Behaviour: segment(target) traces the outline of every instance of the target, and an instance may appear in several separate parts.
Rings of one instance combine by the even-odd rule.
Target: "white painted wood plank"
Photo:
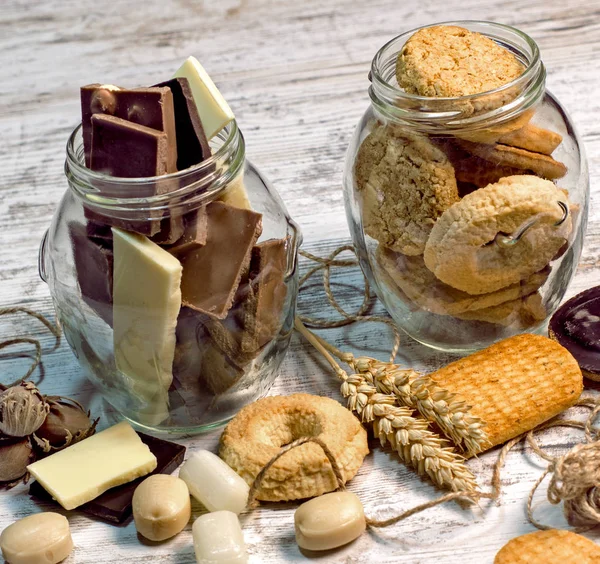
[[[568,296],[600,282],[600,107],[599,96],[600,4],[598,0],[572,2],[467,0],[375,1],[204,0],[120,1],[99,4],[90,0],[46,1],[4,0],[0,9],[0,250],[0,305],[23,304],[52,316],[52,306],[48,291],[37,275],[37,247],[66,186],[62,171],[66,139],[79,114],[78,86],[98,80],[132,85],[156,82],[169,75],[189,53],[202,60],[233,108],[246,137],[249,156],[274,183],[304,233],[306,249],[324,255],[348,239],[341,187],[344,152],[355,125],[367,105],[367,75],[371,58],[381,45],[399,32],[433,21],[456,19],[489,19],[515,25],[532,35],[540,45],[548,71],[548,85],[574,117],[588,153],[592,188],[592,207],[586,243],[577,276],[568,290]],[[484,502],[477,511],[464,511],[455,505],[437,508],[385,530],[370,532],[348,547],[320,556],[317,561],[337,563],[492,563],[494,554],[510,538],[531,530],[524,513],[526,495],[541,470],[539,462],[520,446],[509,456],[504,476],[505,492],[500,506]],[[74,513],[70,518],[76,549],[68,563],[194,562],[190,526],[174,540],[151,547],[139,540],[131,523],[119,529]],[[438,493],[372,441],[372,452],[349,487],[362,498],[368,514],[394,512],[435,497]],[[298,549],[293,538],[293,504],[270,504],[242,518],[252,563],[298,562],[308,560]],[[340,399],[339,384],[307,344],[296,336],[272,393],[312,392]],[[44,357],[43,391],[72,395],[101,415],[105,427],[114,416],[87,382],[65,343]],[[337,346],[385,358],[391,341],[388,327],[368,325],[321,332]],[[17,518],[50,506],[35,503],[21,487],[0,494],[0,530]],[[419,369],[431,370],[452,360],[452,355],[436,354],[405,338],[399,358]],[[33,332],[49,349],[53,342],[34,320],[0,318],[0,335]],[[357,270],[335,276],[345,287],[335,286],[347,307],[358,306],[361,277]],[[304,312],[328,311],[316,284],[303,293],[298,307]],[[4,357],[0,363],[1,380],[6,382],[26,370],[27,358]],[[496,450],[468,463],[485,487],[489,481]],[[544,435],[544,443],[559,451],[573,441],[573,431],[555,430]],[[217,448],[219,431],[181,440],[190,448]],[[559,508],[551,508],[540,493],[540,514],[551,523],[564,525]]]

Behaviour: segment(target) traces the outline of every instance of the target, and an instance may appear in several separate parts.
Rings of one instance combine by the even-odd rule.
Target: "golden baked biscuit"
[[[555,132],[541,128],[533,124],[529,123],[523,127],[502,136],[496,141],[502,144],[520,148],[537,153],[541,153],[550,156],[562,141],[562,136]]]
[[[567,174],[567,167],[562,163],[545,154],[532,152],[515,146],[504,145],[499,143],[491,145],[480,143],[474,143],[467,141],[461,141],[461,145],[470,153],[485,160],[500,166],[517,168],[517,169],[530,171],[543,178],[550,180],[561,178]]]
[[[387,273],[391,279],[409,299],[424,309],[433,313],[487,321],[491,319],[504,319],[515,310],[515,306],[521,303],[520,298],[531,294],[544,284],[550,272],[549,268],[544,269],[523,280],[494,292],[478,295],[469,294],[441,282],[426,266],[421,256],[409,257],[379,246],[376,253],[376,261]],[[511,304],[503,314],[498,310],[491,311],[490,309],[508,302]]]
[[[457,26],[438,25],[420,29],[408,39],[397,58],[396,77],[399,85],[409,93],[430,97],[459,97],[489,92],[509,83],[519,77],[524,72],[524,66],[512,53],[486,36]],[[517,92],[504,92],[487,98],[481,109],[487,110],[499,107],[516,96]],[[480,109],[473,105],[472,110]]]
[[[568,238],[572,226],[570,214],[558,225],[565,215],[559,203],[568,207],[567,195],[551,182],[531,175],[516,175],[501,179],[497,182],[468,194],[444,213],[433,227],[425,248],[424,259],[426,265],[438,279],[453,287],[474,295],[493,292],[522,280],[546,267]],[[531,227],[524,232],[520,240],[511,245],[499,245],[495,240],[497,235],[511,235],[524,226],[525,222],[532,222]]]
[[[532,532],[512,539],[498,552],[494,560],[494,564],[600,564],[600,547],[594,542],[581,535],[565,530],[550,529],[550,530]]]
[[[366,233],[387,247],[408,255],[422,255],[429,234],[435,222],[447,208],[459,200],[454,170],[446,155],[424,137],[404,132],[398,128],[389,126],[378,126],[361,143],[356,159],[355,175],[358,192],[362,198],[364,228]]]
[[[488,448],[505,442],[525,432],[550,419],[576,403],[583,389],[583,377],[577,362],[565,348],[549,338],[532,334],[522,334],[501,341],[485,349],[454,362],[430,374],[431,379],[440,387],[456,395],[456,401],[464,401],[471,408],[469,414],[482,420],[485,424],[484,431],[490,443]]]
[[[485,322],[512,328],[527,329],[534,325],[538,324],[546,318],[547,312],[540,294],[537,292],[518,299],[508,301],[488,308],[468,311],[454,315],[460,319]]]
[[[368,452],[367,434],[357,418],[339,403],[330,398],[306,394],[295,394],[288,396],[272,396],[257,401],[243,408],[225,428],[220,440],[220,457],[251,485],[260,471],[282,447],[302,437],[315,436],[322,440],[332,452],[346,481],[354,477]],[[319,445],[315,443],[306,443],[287,452],[276,461],[266,474],[257,495],[258,500],[277,501],[310,498],[337,489],[338,485],[328,459]]]

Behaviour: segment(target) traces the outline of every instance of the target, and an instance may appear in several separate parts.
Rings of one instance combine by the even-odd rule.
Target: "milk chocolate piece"
[[[110,489],[95,499],[77,508],[85,513],[95,516],[112,523],[120,524],[127,520],[132,514],[132,502],[133,494],[137,486],[150,475],[157,474],[170,474],[181,465],[184,459],[186,448],[178,444],[146,435],[138,432],[142,442],[146,444],[157,459],[157,467],[152,473],[120,486]],[[29,492],[32,496],[45,501],[53,500],[51,495],[36,481],[31,484]]]
[[[87,235],[86,227],[76,223],[70,223],[69,228],[77,277],[83,299],[106,323],[112,327],[113,319],[113,258],[112,241],[106,240],[90,239]]]
[[[208,218],[205,206],[185,215],[183,219],[183,232],[179,239],[173,243],[165,248],[172,254],[176,256],[186,254],[205,245],[207,240],[207,228]]]
[[[177,170],[182,170],[199,163],[210,157],[211,152],[191,89],[187,78],[175,78],[154,86],[159,87],[167,87],[172,91],[175,120],[175,127],[177,143]]]
[[[253,248],[249,273],[239,286],[232,308],[224,320],[215,320],[206,316],[202,321],[215,343],[233,363],[242,366],[258,356],[261,350],[276,334],[280,326],[281,315],[286,294],[286,288],[284,280],[287,262],[286,243],[285,239],[272,239],[259,244]]]
[[[92,131],[90,166],[92,170],[116,177],[137,178],[159,176],[175,170],[175,164],[169,160],[169,142],[166,134],[158,130],[139,125],[117,117],[100,114],[96,114],[91,117]]]
[[[180,240],[184,233],[184,218],[181,216],[177,216],[171,215],[171,216],[163,218],[160,223],[160,231],[151,237],[152,241],[162,246],[169,246]]]
[[[600,381],[600,285],[584,291],[564,303],[552,316],[549,325],[549,335],[568,350],[575,358],[579,364],[585,377],[593,380]]]
[[[92,115],[97,114],[111,115],[125,120],[163,132],[167,135],[168,142],[169,164],[168,172],[176,171],[177,152],[175,118],[173,94],[169,88],[165,87],[126,89],[110,85],[93,84],[81,87],[82,131],[86,166],[91,168],[92,132]]]
[[[183,267],[183,273],[181,285],[183,305],[217,319],[224,319],[232,304],[241,279],[247,274],[253,246],[262,232],[262,214],[238,208],[219,202],[212,202],[206,207],[207,217],[207,239],[205,245],[179,257]]]

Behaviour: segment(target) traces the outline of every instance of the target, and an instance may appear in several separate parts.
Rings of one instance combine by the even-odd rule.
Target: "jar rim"
[[[380,48],[372,59],[369,77],[371,82],[370,95],[373,102],[382,108],[387,115],[400,112],[407,121],[425,119],[430,123],[438,122],[446,125],[454,120],[460,120],[463,125],[475,124],[488,119],[505,120],[511,119],[535,104],[543,94],[545,85],[545,69],[541,59],[538,45],[530,36],[515,27],[494,22],[478,20],[455,20],[417,27],[394,37]],[[395,75],[396,60],[404,44],[413,34],[419,30],[439,26],[456,26],[481,33],[509,50],[519,58],[525,67],[524,71],[516,78],[494,89],[479,93],[453,97],[430,97],[409,93],[390,81]],[[458,108],[485,106],[485,101],[513,92],[520,92],[510,102],[488,110],[465,116]],[[389,74],[393,67],[395,73]]]
[[[67,142],[66,149],[67,156],[65,166],[68,166],[70,171],[81,176],[85,176],[91,180],[100,180],[107,185],[113,184],[134,186],[158,181],[162,182],[173,179],[181,180],[204,171],[210,172],[231,150],[237,138],[241,133],[234,118],[218,135],[224,141],[217,151],[208,158],[195,165],[179,171],[158,176],[140,177],[123,177],[111,176],[101,172],[95,171],[85,166],[78,157],[76,147],[76,140],[78,135],[82,130],[81,122],[72,132]],[[220,134],[224,131],[226,134],[225,138]]]

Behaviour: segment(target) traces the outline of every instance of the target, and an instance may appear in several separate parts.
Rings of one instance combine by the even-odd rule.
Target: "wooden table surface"
[[[23,305],[53,316],[50,294],[37,273],[37,248],[66,185],[62,170],[67,136],[79,118],[78,86],[97,81],[128,85],[147,85],[166,79],[190,53],[200,59],[229,102],[247,139],[247,153],[275,185],[304,234],[304,249],[323,255],[349,239],[343,206],[341,183],[344,153],[354,127],[368,104],[367,79],[370,62],[377,49],[393,36],[420,25],[444,20],[486,19],[518,26],[539,43],[548,72],[548,87],[568,109],[584,141],[589,160],[592,191],[591,216],[579,269],[567,296],[600,282],[600,96],[600,1],[492,0],[372,0],[364,3],[351,0],[163,0],[98,2],[89,0],[2,0],[0,7],[0,306]],[[491,563],[497,550],[511,538],[534,529],[524,516],[527,493],[544,466],[521,445],[508,456],[501,504],[483,503],[474,510],[462,510],[456,505],[440,506],[386,529],[365,533],[353,544],[312,559],[332,563]],[[137,537],[134,526],[114,527],[73,512],[69,518],[76,548],[68,563],[194,562],[190,525],[175,539],[151,547]],[[372,451],[349,488],[360,496],[368,514],[388,515],[439,495],[373,441]],[[294,504],[271,504],[242,517],[251,563],[268,563],[309,560],[295,545],[293,527]],[[110,411],[87,382],[66,343],[44,356],[44,371],[33,374],[45,393],[70,395],[91,406],[105,427],[111,419]],[[338,382],[297,334],[271,393],[311,392],[340,399]],[[322,333],[341,348],[385,358],[391,342],[388,328],[371,324]],[[0,495],[0,531],[14,520],[50,507],[30,500],[23,485]],[[399,358],[419,369],[434,369],[452,359],[404,339]],[[33,321],[20,317],[0,318],[0,340],[17,333],[34,333],[49,350],[53,340]],[[8,382],[24,372],[29,359],[4,352],[0,366],[0,381]],[[580,438],[574,430],[545,432],[542,442],[558,453]],[[497,449],[469,462],[483,488],[488,487]],[[536,515],[557,527],[566,526],[560,508],[550,506],[541,492],[536,498]],[[300,296],[299,307],[303,313],[321,314],[324,302],[317,283]],[[356,306],[360,297],[360,273],[344,274],[345,303]],[[220,430],[181,441],[190,448],[216,448]]]

